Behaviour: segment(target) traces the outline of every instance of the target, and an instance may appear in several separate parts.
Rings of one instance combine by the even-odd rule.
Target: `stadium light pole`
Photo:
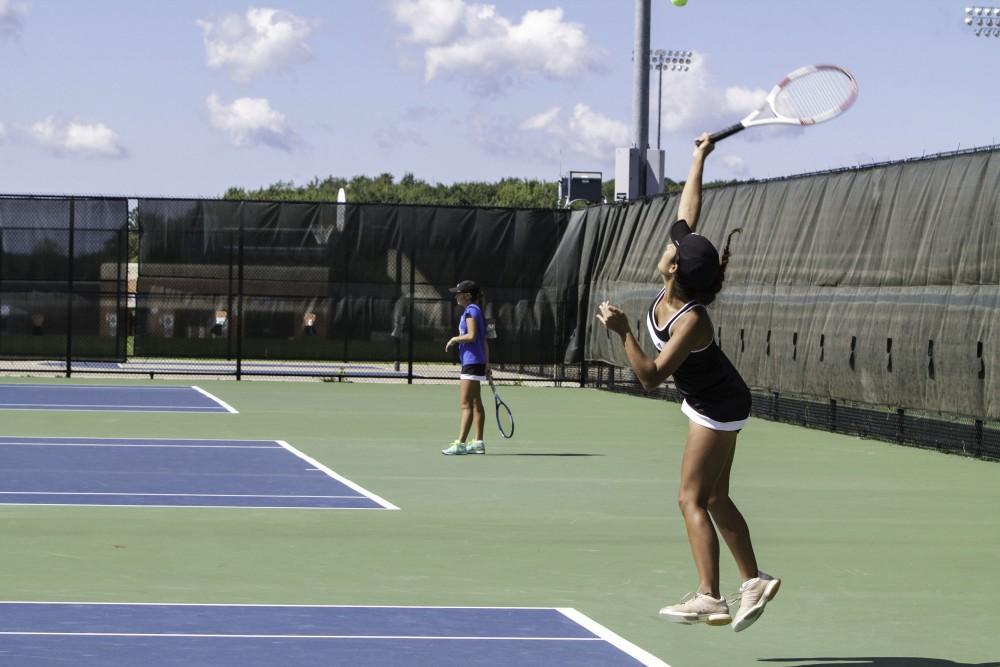
[[[1000,7],[969,6],[965,8],[964,19],[965,25],[971,28],[976,36],[990,37],[991,36],[1000,38]]]
[[[662,93],[662,75],[664,70],[679,72],[689,72],[693,52],[688,51],[655,49],[650,54],[650,68],[658,71],[657,141],[656,148],[661,150]]]
[[[648,129],[649,113],[649,88],[650,22],[651,0],[635,0],[634,48],[633,53],[633,145],[638,151],[638,161],[637,168],[639,176],[637,197],[646,196],[646,151],[649,145]]]
[[[645,197],[650,194],[658,194],[662,191],[663,169],[663,150],[650,148],[649,126],[650,88],[650,27],[651,0],[634,0],[633,94],[632,143],[631,148],[617,148],[615,155],[615,200],[619,201]]]

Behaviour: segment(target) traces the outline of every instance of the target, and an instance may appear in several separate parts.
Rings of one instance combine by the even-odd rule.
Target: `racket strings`
[[[514,424],[512,415],[508,408],[503,404],[497,406],[497,416],[498,428],[504,436],[509,438],[513,434]]]
[[[856,89],[853,79],[843,71],[836,69],[820,69],[790,81],[780,90],[774,101],[775,111],[780,115],[805,121],[817,122],[835,115],[845,108],[854,96]]]

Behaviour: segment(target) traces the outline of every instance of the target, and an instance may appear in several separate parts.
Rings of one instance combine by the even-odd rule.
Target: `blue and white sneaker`
[[[480,440],[475,440],[471,442],[466,444],[466,454],[485,454],[486,452],[485,445],[484,441]]]

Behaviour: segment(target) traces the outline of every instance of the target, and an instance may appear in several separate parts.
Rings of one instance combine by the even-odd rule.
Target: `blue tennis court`
[[[316,665],[351,665],[465,667],[472,664],[487,667],[536,667],[540,665],[585,667],[668,666],[663,662],[573,609],[531,608],[300,606],[123,604],[0,602],[0,661],[21,666],[72,664],[81,667],[143,667],[280,665],[284,667],[312,667]]]
[[[242,375],[335,376],[347,373],[370,377],[404,378],[408,376],[407,371],[392,370],[391,363],[380,365],[315,362],[292,362],[243,360],[239,365]],[[76,371],[88,372],[99,371],[121,371],[130,373],[181,374],[195,372],[205,375],[217,374],[234,375],[237,371],[237,361],[209,359],[185,360],[158,360],[130,360],[126,362],[94,361],[73,361],[72,368]],[[65,361],[55,360],[37,361],[38,366],[65,370]]]
[[[399,509],[282,441],[196,440],[0,436],[0,504],[274,508],[320,509]]]
[[[137,386],[34,384],[0,384],[0,409],[13,410],[115,411],[142,412],[219,413],[237,413],[236,409],[197,386]]]

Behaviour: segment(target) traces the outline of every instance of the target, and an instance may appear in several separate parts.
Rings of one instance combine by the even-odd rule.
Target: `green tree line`
[[[460,182],[448,185],[439,183],[433,185],[408,173],[397,181],[392,174],[384,173],[377,176],[356,176],[349,179],[331,176],[321,180],[317,178],[304,185],[296,185],[290,182],[280,182],[255,190],[234,187],[227,190],[224,197],[230,199],[289,201],[336,201],[338,190],[344,188],[349,202],[388,204],[415,204],[489,207],[552,208],[557,206],[558,190],[555,182],[514,178],[505,178],[495,183],[479,182]]]
[[[494,183],[475,181],[433,185],[408,173],[397,181],[392,174],[384,173],[376,177],[356,176],[350,179],[331,176],[321,180],[316,178],[304,185],[280,181],[269,186],[250,190],[233,186],[224,193],[224,199],[283,201],[336,201],[338,190],[344,188],[349,202],[388,204],[412,204],[518,208],[554,208],[558,206],[558,183],[533,179],[506,178]],[[614,202],[614,180],[603,182],[602,189],[606,201]],[[667,180],[667,192],[678,192],[681,185]]]
[[[346,190],[348,201],[361,203],[446,205],[480,207],[525,208],[554,208],[558,206],[558,183],[533,179],[505,178],[495,183],[479,182],[462,182],[446,185],[440,183],[432,185],[408,172],[397,182],[392,174],[385,173],[376,177],[356,176],[350,179],[330,176],[322,180],[315,178],[304,186],[282,181],[257,189],[231,187],[223,194],[224,199],[233,200],[335,202],[340,187]],[[132,209],[129,213],[128,255],[130,261],[138,261],[138,209]],[[602,183],[602,191],[606,202],[614,202],[615,183],[613,179]],[[684,184],[667,179],[665,185],[666,194],[678,194]],[[705,184],[709,187],[735,182],[731,181]]]

